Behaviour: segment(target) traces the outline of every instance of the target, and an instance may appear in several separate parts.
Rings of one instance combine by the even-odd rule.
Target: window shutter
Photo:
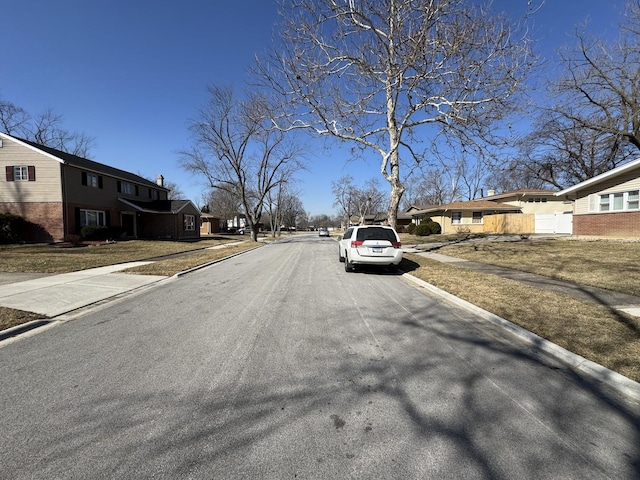
[[[139,196],[139,186],[137,185],[135,185],[135,195],[138,196]]]
[[[76,206],[75,211],[75,230],[77,234],[80,234],[82,226],[81,225],[80,212],[80,208]]]
[[[82,177],[82,182],[81,180],[82,185],[86,186],[87,184],[87,173],[85,172],[83,172],[81,173]]]
[[[110,219],[110,212],[111,211],[107,210],[105,212],[105,226],[109,227],[111,226]]]
[[[103,188],[103,180],[102,176],[98,176],[98,188],[101,189]]]
[[[120,193],[121,193],[122,189],[121,191],[121,181],[117,181],[117,192]]]
[[[599,196],[596,194],[590,194],[588,198],[588,211],[591,212],[597,212],[598,210],[598,204]]]
[[[27,167],[28,171],[28,181],[36,181],[35,166],[29,166]]]
[[[14,181],[14,166],[7,166],[5,167],[6,177],[6,181]]]

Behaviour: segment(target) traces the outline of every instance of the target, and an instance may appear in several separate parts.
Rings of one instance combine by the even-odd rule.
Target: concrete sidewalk
[[[140,261],[95,268],[76,272],[54,275],[1,274],[0,281],[0,306],[20,310],[32,312],[53,318],[80,308],[159,281],[168,277],[117,273],[128,268],[151,263],[147,261]]]

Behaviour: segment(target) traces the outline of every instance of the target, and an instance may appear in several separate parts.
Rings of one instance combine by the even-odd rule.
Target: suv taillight
[[[351,244],[351,248],[356,248],[363,245],[363,241],[352,240]]]
[[[401,242],[392,242],[392,247],[395,248],[401,248]]]

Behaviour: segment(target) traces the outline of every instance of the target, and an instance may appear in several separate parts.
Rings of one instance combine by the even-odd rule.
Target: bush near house
[[[123,232],[121,227],[90,226],[84,226],[81,230],[80,234],[83,240],[100,241],[114,239],[118,238]]]
[[[417,227],[417,225],[413,223],[410,223],[406,228],[407,233],[414,235]]]
[[[0,214],[0,244],[5,244],[20,243],[27,226],[27,222],[20,216],[7,213]]]
[[[431,220],[431,218],[427,218],[422,220],[420,224],[415,228],[415,235],[422,236],[427,236],[433,234],[441,234],[441,228],[440,224]]]

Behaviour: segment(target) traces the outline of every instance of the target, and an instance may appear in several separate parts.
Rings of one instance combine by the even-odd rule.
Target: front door
[[[122,221],[122,226],[124,230],[124,236],[129,237],[136,237],[135,220],[135,214],[122,213],[121,217]]]

